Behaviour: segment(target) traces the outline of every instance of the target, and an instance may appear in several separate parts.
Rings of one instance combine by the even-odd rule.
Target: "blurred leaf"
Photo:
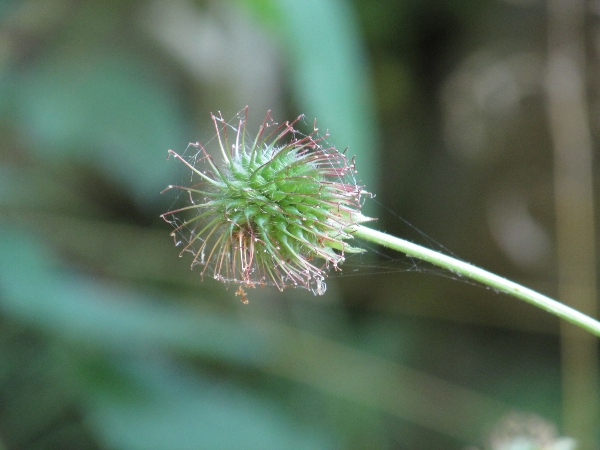
[[[278,0],[233,0],[233,3],[236,3],[249,11],[265,25],[275,31],[281,26],[281,22],[283,19],[281,10],[278,6]]]
[[[349,147],[348,154],[356,156],[359,183],[364,184],[369,192],[377,192],[378,185],[377,168],[379,164],[379,140],[373,104],[373,91],[367,57],[359,32],[357,21],[348,2],[341,0],[250,0],[242,3],[270,27],[276,25],[277,32],[285,41],[284,51],[288,52],[288,70],[297,101],[311,124],[314,117],[323,132],[330,130],[332,134],[330,141],[341,149]],[[365,211],[368,216],[374,207],[367,205]]]
[[[159,361],[141,361],[137,359],[119,364],[119,370],[143,389],[144,397],[136,400],[118,401],[100,390],[92,391],[90,420],[111,448],[144,449],[195,449],[199,448],[222,449],[307,449],[334,448],[333,443],[322,435],[291,421],[278,405],[250,394],[226,382],[191,374]]]
[[[0,308],[6,313],[27,323],[32,324],[79,343],[126,353],[159,349],[199,354],[234,361],[238,364],[257,364],[268,355],[268,346],[264,336],[256,329],[239,323],[233,319],[208,312],[194,313],[173,303],[161,304],[136,292],[110,285],[79,274],[56,267],[50,252],[43,244],[22,234],[4,230],[0,235],[0,291],[4,294],[0,298]]]
[[[73,367],[62,348],[53,340],[14,321],[1,317],[0,325],[0,449],[43,449],[58,448],[67,450],[80,448],[93,449],[98,448],[91,433],[82,421],[83,409],[78,403],[79,391],[73,372]]]
[[[134,57],[128,58],[108,53],[89,55],[55,55],[41,61],[26,74],[18,74],[12,84],[18,108],[18,116],[23,133],[31,140],[31,149],[38,156],[55,163],[69,158],[79,163],[98,167],[108,178],[129,189],[137,200],[146,203],[155,202],[157,194],[172,178],[174,167],[165,163],[166,149],[183,141],[183,119],[172,91]]]
[[[146,361],[144,357],[175,352],[210,356],[222,361],[229,359],[236,364],[258,366],[265,364],[269,346],[258,329],[205,311],[202,315],[171,305],[159,305],[138,294],[106,285],[57,267],[44,244],[19,233],[4,230],[0,235],[0,286],[2,311],[15,318],[47,330],[80,347],[92,345],[97,349],[129,355],[118,367],[123,376],[103,385],[88,384],[85,395],[89,398],[90,422],[102,435],[111,448],[147,449],[190,448],[330,448],[332,444],[320,436],[289,421],[289,417],[277,411],[279,407],[228,385],[177,371],[168,362]],[[89,373],[92,380],[103,376],[101,372]]]

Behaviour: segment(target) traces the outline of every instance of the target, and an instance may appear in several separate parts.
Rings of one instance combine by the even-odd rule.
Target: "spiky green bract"
[[[169,154],[184,162],[192,172],[192,184],[188,186],[170,186],[165,190],[176,189],[188,192],[189,205],[165,213],[161,216],[175,227],[172,236],[183,236],[183,253],[189,251],[195,255],[192,265],[203,264],[202,275],[211,267],[215,279],[248,287],[273,284],[281,290],[289,286],[307,287],[317,294],[325,293],[324,280],[330,267],[338,270],[346,253],[363,251],[345,243],[353,236],[347,231],[350,227],[368,219],[360,213],[361,197],[365,192],[353,180],[355,163],[333,147],[324,146],[324,137],[318,136],[316,126],[309,135],[303,135],[293,128],[301,118],[280,125],[274,122],[268,112],[254,139],[249,138],[246,131],[248,108],[237,115],[235,123],[227,124],[220,115],[211,115],[217,133],[215,141],[223,161],[218,164],[204,146],[198,143],[189,145],[197,150],[193,159],[188,160],[169,149]]]

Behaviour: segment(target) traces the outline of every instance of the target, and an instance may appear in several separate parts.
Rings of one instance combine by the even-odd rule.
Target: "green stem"
[[[389,248],[404,253],[409,256],[417,258],[443,268],[449,271],[477,281],[501,292],[514,296],[570,322],[600,337],[600,322],[566,305],[530,289],[480,268],[454,258],[399,238],[359,225],[355,225],[350,229],[354,236]]]

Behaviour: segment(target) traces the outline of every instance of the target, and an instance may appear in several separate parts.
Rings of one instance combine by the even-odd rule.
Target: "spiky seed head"
[[[187,193],[187,204],[160,216],[175,227],[171,234],[183,248],[181,253],[190,252],[194,255],[192,266],[202,265],[202,276],[210,269],[214,278],[222,282],[240,284],[237,294],[247,303],[244,287],[253,287],[271,284],[282,290],[289,286],[305,287],[317,294],[325,293],[325,279],[329,268],[339,270],[346,253],[363,252],[345,242],[352,239],[351,226],[369,219],[360,214],[361,198],[366,192],[354,182],[355,166],[343,153],[325,143],[326,136],[320,136],[315,125],[311,134],[303,135],[294,128],[303,115],[292,122],[275,123],[268,112],[254,139],[248,136],[246,128],[248,113],[247,107],[237,115],[234,123],[228,125],[221,115],[211,115],[216,131],[215,139],[222,162],[217,163],[211,153],[200,143],[189,144],[196,152],[190,160],[169,149],[169,154],[184,163],[191,172],[191,184],[187,186],[170,186],[164,190],[176,189]]]

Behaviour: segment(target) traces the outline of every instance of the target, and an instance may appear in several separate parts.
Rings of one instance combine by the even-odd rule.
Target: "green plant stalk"
[[[600,322],[562,303],[523,286],[468,263],[388,234],[360,225],[355,225],[348,229],[354,236],[362,239],[403,253],[438,266],[449,271],[476,281],[492,288],[520,299],[549,312],[600,337]]]

